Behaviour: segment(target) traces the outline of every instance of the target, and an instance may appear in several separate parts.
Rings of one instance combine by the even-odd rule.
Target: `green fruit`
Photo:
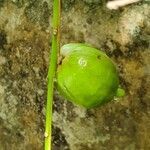
[[[58,89],[65,97],[66,98],[76,104],[89,108],[95,107],[105,103],[113,99],[113,97],[117,95],[118,91],[119,83],[118,74],[115,66],[112,61],[108,58],[106,54],[98,50],[87,45],[81,44],[67,44],[62,47],[61,51],[61,55],[63,55],[64,59],[63,59],[61,64],[58,68],[57,73],[57,81]]]

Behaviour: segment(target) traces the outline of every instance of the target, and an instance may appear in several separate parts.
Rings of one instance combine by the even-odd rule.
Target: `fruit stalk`
[[[57,62],[60,45],[60,14],[61,4],[60,6],[61,0],[54,0],[53,3],[53,21],[52,19],[53,25],[52,43],[50,58],[49,62],[48,77],[47,97],[46,112],[46,116],[45,133],[45,150],[51,150],[52,148],[52,114],[53,95],[54,91],[54,82],[57,65]]]

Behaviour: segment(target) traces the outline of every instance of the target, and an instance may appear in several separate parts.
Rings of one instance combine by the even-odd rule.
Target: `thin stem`
[[[59,50],[60,44],[60,0],[54,0],[53,3],[53,30],[52,41],[52,45],[50,59],[48,73],[48,80],[47,95],[47,99],[46,114],[46,118],[45,135],[45,150],[51,150],[52,148],[52,143],[51,145],[52,139],[52,108],[53,100],[54,86],[54,82],[55,76],[57,65],[57,58]]]

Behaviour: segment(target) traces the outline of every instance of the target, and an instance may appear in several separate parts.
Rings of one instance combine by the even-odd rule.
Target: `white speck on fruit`
[[[78,63],[81,67],[85,67],[87,65],[87,61],[83,58],[80,58],[78,62]]]

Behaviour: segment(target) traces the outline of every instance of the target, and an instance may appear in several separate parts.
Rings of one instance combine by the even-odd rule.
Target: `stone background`
[[[73,42],[84,42],[92,44],[93,46],[106,52],[114,61],[120,73],[120,83],[126,91],[126,96],[117,101],[113,101],[106,105],[95,109],[89,110],[75,106],[61,97],[56,90],[55,97],[53,119],[53,150],[150,150],[150,93],[149,91],[150,85],[150,5],[149,0],[146,0],[139,3],[124,7],[115,11],[107,10],[105,0],[63,0],[62,17],[62,44]],[[51,44],[51,24],[52,4],[52,0],[0,0],[0,150],[43,150],[46,91],[46,80],[49,56],[49,51]]]

